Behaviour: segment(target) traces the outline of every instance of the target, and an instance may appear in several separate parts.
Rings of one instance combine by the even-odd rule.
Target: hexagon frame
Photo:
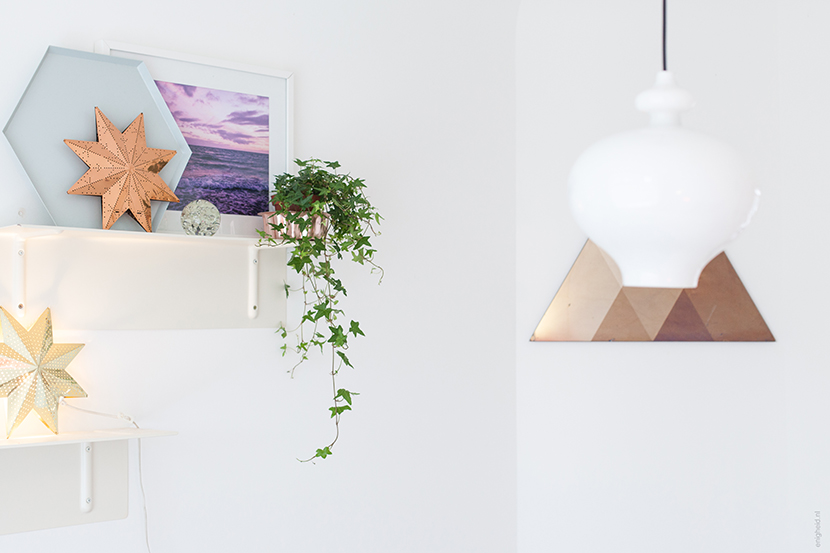
[[[94,108],[99,107],[118,129],[124,130],[140,113],[144,113],[146,139],[149,147],[176,150],[177,154],[159,174],[174,191],[192,152],[143,62],[50,46],[34,74],[3,131],[54,222],[60,226],[91,228],[102,228],[101,201],[100,197],[70,195],[65,192],[87,171],[87,166],[62,140],[67,139],[96,141],[96,132]],[[157,230],[168,202],[154,202],[152,206],[152,229]],[[122,216],[111,228],[125,230],[143,230],[131,216]]]

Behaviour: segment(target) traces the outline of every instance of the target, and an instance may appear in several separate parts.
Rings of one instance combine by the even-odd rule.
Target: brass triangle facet
[[[683,289],[626,287],[622,291],[628,299],[642,324],[649,336],[649,340],[653,340],[657,335]]]
[[[612,271],[598,247],[590,241],[586,243],[531,338],[532,341],[591,341],[622,287],[618,279]]]
[[[687,294],[685,289],[679,296],[674,306],[666,319],[654,341],[712,341],[712,338],[705,326],[699,314],[695,309]]]
[[[722,253],[712,260],[701,275],[698,288],[686,290],[690,300],[699,314],[709,333],[715,341],[775,341],[773,336],[726,255]]]
[[[624,288],[619,293],[614,303],[591,341],[651,341],[651,338],[644,327],[626,295]]]

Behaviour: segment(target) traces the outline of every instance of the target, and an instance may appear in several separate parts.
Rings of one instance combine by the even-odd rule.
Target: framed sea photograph
[[[219,235],[258,236],[257,230],[262,228],[262,218],[256,214],[267,210],[273,176],[289,171],[293,155],[293,79],[291,73],[116,42],[100,40],[95,44],[95,52],[143,61],[159,89],[193,153],[175,191],[181,202],[170,203],[159,228],[160,232],[183,232],[180,223],[181,210],[190,202],[199,199],[206,200],[216,205],[223,217]]]

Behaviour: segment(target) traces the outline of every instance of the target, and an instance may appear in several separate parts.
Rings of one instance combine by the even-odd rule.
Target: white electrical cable
[[[148,553],[152,553],[149,542],[148,514],[147,509],[146,495],[143,483],[142,458],[141,449],[141,441],[140,437],[137,441],[139,482],[142,498],[142,502],[144,517],[144,534],[146,547]],[[116,415],[89,410],[77,407],[66,403],[64,398],[60,397],[60,404],[71,409],[94,415],[123,420],[133,425],[138,429],[140,429],[139,425],[129,416],[121,412]]]

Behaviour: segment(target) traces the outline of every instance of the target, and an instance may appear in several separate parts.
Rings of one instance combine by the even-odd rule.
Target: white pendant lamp
[[[733,148],[719,140],[680,126],[680,113],[694,107],[694,101],[688,92],[677,87],[671,73],[665,70],[665,0],[663,7],[663,42],[664,70],[658,73],[654,87],[641,93],[636,99],[636,107],[650,115],[650,125],[644,128],[612,135],[590,146],[576,161],[569,178],[570,205],[576,221],[590,239],[611,256],[621,270],[624,286],[675,288],[694,288],[704,267],[747,226],[757,207],[759,195],[750,171]]]

